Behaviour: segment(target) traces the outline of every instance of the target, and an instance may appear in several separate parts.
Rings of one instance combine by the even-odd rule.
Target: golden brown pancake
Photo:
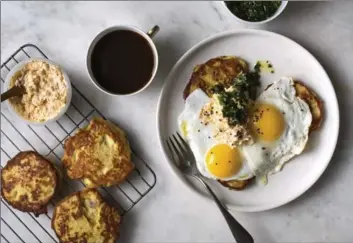
[[[115,243],[119,235],[121,218],[116,208],[109,206],[96,189],[85,189],[85,190],[71,194],[60,202],[58,204],[55,208],[52,220],[52,227],[54,230],[61,243]]]
[[[9,160],[1,172],[1,192],[2,196],[7,203],[18,210],[25,212],[33,212],[36,216],[47,212],[47,205],[53,197],[57,188],[58,180],[58,176],[57,171],[53,164],[38,153],[31,151],[19,152],[13,159]]]
[[[309,129],[309,133],[313,132],[319,128],[322,122],[323,118],[323,106],[322,102],[315,93],[304,84],[302,82],[296,81],[294,82],[297,96],[307,103],[310,109],[312,116],[312,122]]]
[[[64,150],[64,156],[62,161],[67,171],[68,176],[72,179],[83,179],[83,181],[87,186],[92,188],[95,187],[116,185],[124,181],[134,168],[134,165],[131,161],[131,150],[126,135],[122,130],[112,123],[101,118],[93,118],[87,127],[65,141]]]
[[[234,180],[224,181],[218,180],[219,183],[224,186],[231,190],[235,190],[239,191],[245,189],[248,185],[251,182],[252,178],[245,180]]]
[[[230,85],[232,81],[239,73],[244,72],[248,72],[248,66],[245,61],[235,56],[221,56],[208,60],[206,63],[198,65],[194,68],[193,72],[188,84],[185,88],[183,94],[185,100],[195,89],[201,88],[207,95],[212,96],[212,89],[215,85],[220,84],[224,85],[226,87]]]

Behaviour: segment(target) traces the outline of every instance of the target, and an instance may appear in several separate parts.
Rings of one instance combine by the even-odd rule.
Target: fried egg
[[[284,77],[270,86],[258,97],[250,112],[250,128],[255,140],[254,144],[243,147],[243,151],[248,160],[249,167],[254,173],[257,178],[266,179],[268,174],[276,173],[280,171],[285,163],[294,156],[300,154],[304,149],[308,139],[309,128],[312,121],[312,116],[308,104],[297,96],[293,80],[288,77]]]
[[[203,176],[213,179],[220,179],[224,181],[237,179],[238,180],[245,180],[253,177],[253,174],[247,163],[247,159],[240,148],[230,146],[225,142],[223,143],[215,139],[212,135],[212,131],[214,128],[212,123],[206,124],[200,119],[200,113],[203,107],[210,102],[210,98],[200,89],[197,89],[190,94],[186,100],[184,109],[178,119],[178,124],[183,136],[187,141],[195,157],[197,166],[198,169]]]

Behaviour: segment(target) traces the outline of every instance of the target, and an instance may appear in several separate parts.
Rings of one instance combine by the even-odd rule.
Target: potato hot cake
[[[309,132],[311,133],[319,128],[322,122],[323,118],[323,106],[322,102],[314,92],[303,83],[299,81],[295,81],[295,86],[297,96],[306,102],[309,106],[312,116],[312,122],[310,126]]]
[[[109,121],[99,118],[93,118],[87,127],[65,141],[64,150],[64,156],[62,161],[67,171],[68,176],[72,179],[82,179],[87,186],[92,188],[102,186],[107,186],[116,185],[124,181],[134,168],[134,164],[131,161],[131,150],[125,133],[118,127]]]
[[[33,212],[36,216],[47,212],[47,205],[54,195],[57,188],[58,180],[58,175],[56,170],[52,163],[34,151],[19,152],[13,159],[9,160],[1,172],[1,193],[3,198],[13,207],[24,212]]]
[[[192,75],[187,85],[184,90],[183,94],[184,100],[196,89],[200,88],[209,96],[213,95],[212,88],[217,85],[223,85],[226,87],[230,85],[235,77],[242,72],[248,72],[248,67],[247,63],[243,60],[235,56],[221,56],[208,60],[206,63],[198,65],[194,68]]]
[[[119,235],[119,227],[121,220],[117,209],[108,205],[96,189],[85,189],[85,190],[71,194],[60,202],[55,208],[52,220],[52,227],[54,230],[61,243],[79,243],[83,242],[88,243],[114,243]]]

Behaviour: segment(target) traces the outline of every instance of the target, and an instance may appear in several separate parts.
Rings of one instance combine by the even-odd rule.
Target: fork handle
[[[209,192],[212,196],[218,207],[226,220],[231,231],[237,243],[253,243],[254,241],[252,237],[242,225],[237,221],[235,219],[228,211],[219,200],[212,190],[204,180],[200,177],[196,177],[204,186]]]

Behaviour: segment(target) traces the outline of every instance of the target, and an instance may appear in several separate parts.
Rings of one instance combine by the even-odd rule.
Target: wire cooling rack
[[[33,126],[24,124],[14,119],[9,112],[4,104],[1,105],[1,168],[6,165],[7,161],[21,151],[32,150],[36,151],[43,155],[56,164],[60,171],[64,171],[60,160],[63,154],[63,149],[64,141],[78,129],[87,125],[92,117],[104,117],[78,89],[72,84],[73,92],[71,105],[65,115],[54,123],[43,126]],[[58,242],[54,232],[51,228],[51,221],[54,205],[70,193],[82,190],[84,186],[83,182],[70,180],[65,174],[57,195],[51,202],[48,208],[48,213],[36,217],[31,213],[24,213],[14,209],[1,198],[1,242],[41,242],[45,243],[50,242]],[[133,151],[132,158],[136,168],[126,181],[122,184],[115,187],[103,188],[98,189],[105,199],[112,205],[117,207],[121,215],[125,214],[133,208],[154,186],[156,182],[156,177],[154,172],[148,165],[138,154]],[[32,57],[40,57],[49,58],[38,47],[32,44],[27,44],[22,46],[9,57],[1,66],[1,90],[3,90],[4,82],[6,76],[13,66],[19,62]]]

